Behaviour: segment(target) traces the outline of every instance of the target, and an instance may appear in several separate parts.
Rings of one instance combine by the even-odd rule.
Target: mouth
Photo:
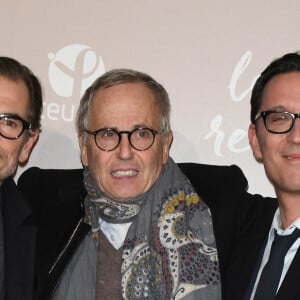
[[[288,160],[300,160],[300,154],[293,154],[289,155],[287,155],[284,157]]]
[[[115,170],[117,171],[113,171],[112,174],[113,176],[118,178],[127,177],[132,177],[137,175],[138,173],[138,171],[134,170]]]

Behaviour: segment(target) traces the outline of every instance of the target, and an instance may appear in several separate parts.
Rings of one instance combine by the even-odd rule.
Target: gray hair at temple
[[[147,74],[137,71],[129,69],[114,69],[107,72],[94,81],[94,82],[85,92],[81,99],[76,118],[76,124],[78,135],[83,135],[84,130],[88,128],[88,108],[90,103],[97,91],[101,88],[107,88],[116,85],[124,83],[142,83],[151,90],[153,94],[160,113],[160,125],[165,137],[171,129],[170,122],[170,110],[171,110],[169,97],[167,92],[163,86]]]

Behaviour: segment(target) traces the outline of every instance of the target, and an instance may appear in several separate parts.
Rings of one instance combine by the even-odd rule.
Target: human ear
[[[259,141],[257,133],[257,129],[255,124],[250,124],[248,131],[248,135],[249,143],[251,147],[253,154],[257,161],[262,161],[263,156],[260,148]]]
[[[19,158],[18,160],[21,165],[26,163],[35,144],[39,136],[39,134],[40,130],[38,129],[34,130],[30,130],[29,135],[29,136],[25,142],[22,146],[19,156]]]
[[[82,136],[84,135],[82,133],[78,138],[79,142],[80,152],[81,163],[82,161],[83,166],[88,166],[87,148],[86,143],[86,136]]]
[[[169,155],[170,148],[173,140],[173,135],[172,131],[169,131],[165,137],[164,136],[163,151],[163,163],[166,163],[168,159]]]

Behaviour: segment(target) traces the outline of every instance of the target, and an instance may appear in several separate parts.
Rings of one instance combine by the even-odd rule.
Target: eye
[[[277,112],[275,113],[271,113],[269,116],[269,120],[273,123],[277,123],[281,122],[290,121],[291,117],[289,114],[281,112]]]
[[[147,139],[151,136],[151,132],[149,130],[145,129],[140,129],[138,130],[137,130],[136,134],[138,138]]]
[[[117,135],[116,134],[113,130],[104,130],[100,132],[101,138],[106,139],[113,138]]]
[[[18,123],[13,119],[7,118],[5,118],[1,120],[1,124],[6,126],[9,127],[17,127],[18,125]]]

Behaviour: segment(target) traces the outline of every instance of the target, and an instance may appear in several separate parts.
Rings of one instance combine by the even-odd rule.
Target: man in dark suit
[[[236,279],[229,284],[229,293],[232,299],[252,299],[257,300],[274,299],[279,300],[300,299],[300,287],[299,283],[300,271],[300,239],[298,234],[300,227],[300,124],[298,120],[300,108],[300,53],[289,53],[273,61],[262,73],[254,85],[251,98],[251,124],[249,128],[249,140],[255,157],[258,161],[263,163],[266,173],[275,190],[279,207],[274,206],[257,209],[249,221],[233,255],[235,259],[230,271],[231,277]]]
[[[34,276],[34,269],[35,229],[31,226],[26,224],[26,219],[30,213],[29,207],[25,202],[18,190],[12,178],[17,168],[18,164],[23,164],[26,162],[39,134],[42,99],[41,87],[39,81],[36,77],[27,67],[22,65],[15,60],[7,57],[0,57],[0,204],[0,299],[10,300],[23,299],[31,300],[33,296]]]
[[[30,201],[36,213],[34,223],[39,226],[38,238],[37,289],[37,299],[51,299],[52,293],[59,281],[63,271],[84,237],[90,232],[90,226],[83,222],[84,214],[83,204],[86,192],[83,182],[83,170],[44,170],[37,168],[30,168],[20,177],[19,184],[22,191]],[[263,210],[264,204],[260,196],[255,196],[257,201],[253,201],[252,197],[246,193],[247,187],[247,181],[239,169],[235,166],[215,166],[187,163],[178,164],[181,169],[191,181],[201,198],[210,205],[218,251],[222,284],[224,281],[232,254],[232,250],[236,245],[242,222],[247,211]]]
[[[241,233],[244,217],[254,204],[253,197],[247,194],[247,182],[242,173],[236,166],[221,167],[193,164],[176,164],[169,156],[169,150],[172,139],[169,117],[170,107],[168,96],[164,88],[146,73],[121,69],[108,72],[96,80],[82,97],[77,115],[77,125],[83,170],[43,170],[36,168],[29,169],[20,177],[19,186],[33,208],[32,224],[38,227],[36,275],[36,299],[92,299],[178,299],[221,300],[221,282],[225,279],[233,249]]]

